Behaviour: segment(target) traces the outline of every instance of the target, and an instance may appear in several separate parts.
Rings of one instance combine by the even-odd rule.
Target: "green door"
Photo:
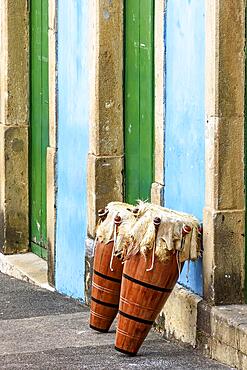
[[[154,123],[154,0],[125,0],[125,62],[124,103],[125,127],[125,195],[126,201],[132,203],[139,199],[149,199],[151,186],[153,179],[153,145]]]
[[[43,258],[47,258],[46,202],[46,152],[48,144],[49,116],[48,118],[48,0],[30,0],[30,69],[31,73],[30,78],[30,230],[31,250]]]

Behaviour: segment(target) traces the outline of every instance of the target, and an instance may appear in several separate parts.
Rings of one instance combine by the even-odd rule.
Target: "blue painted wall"
[[[86,176],[88,145],[89,104],[88,57],[88,0],[58,0],[58,7],[58,125],[58,151],[57,174],[57,185],[58,189],[57,198],[56,252],[56,269],[55,273],[56,289],[62,293],[78,298],[83,299],[84,295],[84,248],[86,232]]]
[[[205,29],[204,24],[204,0],[167,0],[167,6],[165,34],[166,54],[166,80],[165,93],[166,97],[165,106],[166,115],[165,130],[165,203],[167,207],[195,214],[201,221],[204,202],[204,76]],[[186,279],[187,266],[184,266],[180,282],[202,296],[202,265],[200,260],[199,262],[190,264],[189,280]]]

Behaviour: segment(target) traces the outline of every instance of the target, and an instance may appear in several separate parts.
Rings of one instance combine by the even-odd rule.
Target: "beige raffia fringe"
[[[128,243],[128,250],[126,255],[126,259],[140,251],[145,256],[149,250],[155,249],[155,254],[160,261],[164,262],[168,260],[170,255],[175,252],[179,254],[179,262],[183,262],[187,260],[196,260],[200,255],[200,240],[198,231],[199,225],[199,221],[193,216],[185,213],[172,210],[158,206],[145,202],[140,201],[138,205],[139,212],[142,216],[135,223],[130,233],[130,239]],[[158,230],[156,240],[155,239],[155,228],[153,223],[154,217],[158,217],[162,220]],[[191,232],[183,236],[182,229],[186,225],[191,227]]]
[[[97,241],[102,242],[106,244],[114,239],[114,229],[115,227],[114,220],[117,215],[120,216],[122,221],[118,228],[117,234],[114,243],[115,254],[118,255],[122,254],[128,243],[130,239],[130,233],[135,222],[136,222],[136,218],[133,213],[134,207],[126,203],[116,202],[112,202],[107,205],[108,213],[107,217],[103,222],[98,225],[96,232],[96,237]]]
[[[167,261],[172,254],[177,253],[179,257],[179,262],[181,263],[187,260],[196,260],[200,255],[200,240],[198,230],[199,226],[199,222],[194,216],[181,212],[158,206],[145,202],[139,201],[137,207],[139,211],[137,215],[134,215],[133,211],[136,207],[125,203],[117,202],[111,202],[106,207],[109,211],[106,219],[98,226],[96,234],[97,241],[107,243],[114,239],[114,232],[115,228],[114,219],[118,214],[121,217],[122,221],[118,228],[118,232],[115,236],[114,245],[115,254],[127,259],[139,252],[145,256],[149,251],[155,248],[155,254],[161,262]],[[155,239],[155,228],[153,223],[154,217],[158,217],[162,220]],[[191,232],[183,236],[182,230],[185,225],[191,227]]]

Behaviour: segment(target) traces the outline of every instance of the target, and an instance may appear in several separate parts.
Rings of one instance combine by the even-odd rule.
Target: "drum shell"
[[[146,258],[139,253],[125,262],[123,272],[119,306],[119,315],[117,327],[117,331],[115,344],[115,348],[121,352],[131,355],[135,355],[138,351],[140,347],[151,328],[154,321],[162,309],[172,290],[178,278],[178,268],[176,255],[172,253],[167,262],[160,262],[155,256],[154,268],[150,271],[146,271],[151,265],[152,254],[150,252]]]
[[[111,325],[117,314],[118,310],[123,264],[118,258],[114,256],[112,266],[113,271],[111,271],[110,266],[111,254],[112,256],[113,240],[107,244],[102,243],[98,243],[95,249],[94,264],[92,282],[92,288],[90,312],[90,326],[91,328],[101,332],[107,332]]]

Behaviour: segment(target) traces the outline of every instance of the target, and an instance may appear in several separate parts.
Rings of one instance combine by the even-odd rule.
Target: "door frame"
[[[245,270],[244,232],[245,216],[244,171],[244,130],[245,56],[245,2],[239,0],[233,7],[231,2],[206,0],[205,5],[206,44],[205,65],[206,86],[205,91],[205,175],[206,182],[205,191],[205,203],[203,223],[204,254],[203,259],[204,289],[204,297],[211,305],[244,303]],[[230,33],[226,30],[232,29]]]

